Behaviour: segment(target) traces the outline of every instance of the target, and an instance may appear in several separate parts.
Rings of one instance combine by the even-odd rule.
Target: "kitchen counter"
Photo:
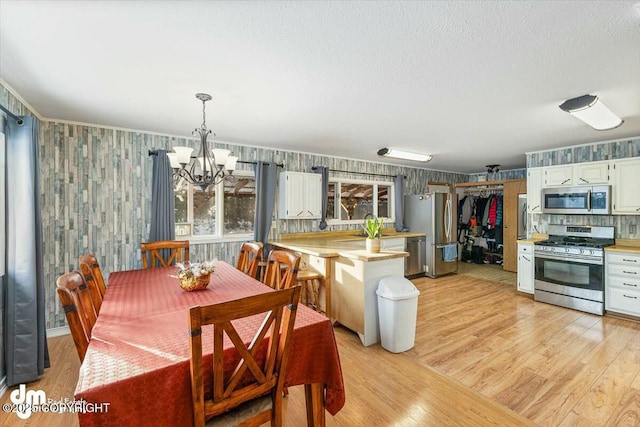
[[[640,240],[632,239],[616,239],[615,245],[609,246],[604,248],[605,251],[612,251],[632,253],[636,254],[640,254]]]
[[[286,234],[282,235],[280,239],[268,241],[271,245],[313,256],[326,258],[341,257],[368,262],[407,257],[409,254],[403,251],[382,250],[378,253],[371,253],[362,248],[358,248],[354,243],[363,242],[363,246],[366,238],[358,231],[350,230],[352,231],[330,232],[319,232]],[[392,229],[388,230],[383,230],[381,240],[397,238],[420,237],[424,236],[425,233],[399,232]]]
[[[323,275],[323,285],[320,290],[320,305],[331,319],[358,333],[363,345],[367,346],[379,342],[377,296],[375,292],[381,279],[390,276],[404,277],[404,259],[410,255],[402,250],[382,250],[378,253],[367,252],[364,247],[366,239],[358,229],[348,231],[282,234],[279,239],[267,242],[276,247],[298,252],[302,255],[300,269],[311,269]],[[391,229],[383,229],[381,240],[424,236],[424,233],[398,233]],[[401,242],[393,242],[390,246],[396,245]]]
[[[548,239],[548,235],[546,234],[538,233],[534,233],[530,238],[517,240],[517,243],[535,243],[535,242]]]

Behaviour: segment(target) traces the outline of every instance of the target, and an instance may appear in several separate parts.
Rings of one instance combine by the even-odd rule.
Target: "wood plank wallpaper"
[[[148,149],[169,149],[175,145],[197,146],[196,140],[89,125],[70,124],[44,120],[40,124],[40,156],[43,228],[47,298],[47,328],[65,326],[64,314],[60,309],[55,292],[55,278],[77,266],[77,257],[87,252],[95,252],[107,278],[110,271],[141,268],[139,244],[148,238],[150,220],[152,160],[148,155]],[[481,174],[470,175],[404,167],[304,153],[219,143],[215,145],[231,150],[243,160],[250,161],[260,160],[284,163],[284,170],[309,172],[314,165],[327,166],[331,169],[389,175],[404,174],[407,178],[404,194],[419,194],[424,192],[427,181],[458,183],[477,180]],[[599,160],[604,154],[625,157],[640,154],[640,138],[625,144],[602,143],[591,146],[527,155],[528,166],[547,165],[577,159]],[[219,259],[234,263],[240,245],[239,241],[193,245],[191,253],[194,259]],[[638,217],[600,217],[597,221],[612,222],[618,229],[618,237],[640,238],[636,226]],[[317,231],[318,220],[278,220],[275,228],[278,233]],[[0,102],[19,116],[32,113],[0,83]],[[564,221],[589,222],[591,218],[543,216],[539,220],[543,233],[547,224]],[[490,179],[506,179],[523,178],[525,169],[493,173]],[[332,173],[332,176],[363,178],[352,173]],[[340,226],[332,229],[356,228],[354,226]],[[239,164],[239,170],[253,167]]]

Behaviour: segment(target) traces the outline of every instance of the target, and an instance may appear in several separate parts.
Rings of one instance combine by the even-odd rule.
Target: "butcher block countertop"
[[[605,247],[605,251],[614,251],[632,253],[636,254],[640,254],[640,240],[634,239],[616,239],[615,245],[611,246]]]
[[[535,242],[548,239],[548,235],[547,234],[539,233],[534,233],[530,238],[517,240],[518,243],[535,243]]]
[[[407,257],[409,253],[401,251],[382,250],[378,253],[371,253],[362,248],[358,248],[353,244],[362,241],[364,243],[365,238],[360,230],[349,230],[347,231],[337,231],[282,234],[279,239],[268,241],[269,244],[286,249],[297,251],[306,254],[325,258],[342,257],[368,262]],[[393,229],[383,229],[381,239],[416,237],[424,236],[424,233],[402,232],[397,232]]]

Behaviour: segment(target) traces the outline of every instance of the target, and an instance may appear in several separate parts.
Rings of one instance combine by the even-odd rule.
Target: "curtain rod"
[[[341,170],[331,169],[329,169],[330,172],[334,172],[347,173],[361,175],[373,176],[377,176],[391,178],[395,178],[395,175],[391,175],[372,173],[358,172]],[[317,167],[315,166],[311,169],[315,171]],[[406,176],[402,176],[405,178],[406,180]]]
[[[4,106],[0,104],[0,109],[5,112],[8,116],[12,118],[16,121],[18,125],[22,125],[23,124],[23,120],[21,118],[14,114],[5,107]]]
[[[250,164],[255,165],[258,163],[254,161],[246,161],[238,160],[237,163],[246,164]],[[148,150],[148,156],[156,156],[158,153],[156,149]],[[282,163],[278,164],[277,162],[276,165],[276,166],[282,168],[284,168],[284,164]]]

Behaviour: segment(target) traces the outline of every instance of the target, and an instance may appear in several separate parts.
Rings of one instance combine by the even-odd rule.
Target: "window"
[[[329,178],[328,202],[326,215],[328,223],[360,223],[370,214],[383,218],[389,222],[394,222],[393,201],[393,182],[385,182]]]
[[[205,191],[185,183],[175,190],[175,203],[176,237],[197,240],[206,240],[210,238],[219,238],[236,236],[244,238],[249,234],[253,234],[253,225],[255,210],[255,178],[248,172],[237,171],[232,178],[228,179],[217,185],[211,185]]]

